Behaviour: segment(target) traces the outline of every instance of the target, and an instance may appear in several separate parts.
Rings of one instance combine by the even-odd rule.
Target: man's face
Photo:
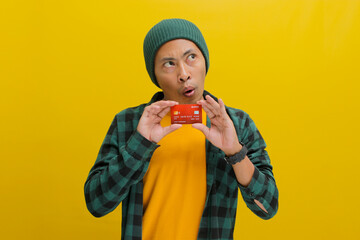
[[[206,68],[204,56],[198,47],[191,41],[183,39],[176,39],[166,43],[160,47],[155,57],[155,75],[159,85],[163,91],[165,100],[171,100],[179,102],[181,104],[194,104],[203,98],[204,84],[206,73]]]

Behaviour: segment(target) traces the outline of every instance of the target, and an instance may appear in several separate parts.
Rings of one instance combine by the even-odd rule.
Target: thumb
[[[164,136],[165,136],[170,133],[180,128],[181,126],[182,128],[182,124],[173,124],[164,128]]]
[[[195,123],[191,125],[193,126],[192,127],[201,131],[201,132],[205,135],[206,139],[209,133],[209,128],[203,124],[199,123]]]

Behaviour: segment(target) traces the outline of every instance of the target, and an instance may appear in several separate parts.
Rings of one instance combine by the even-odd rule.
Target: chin
[[[197,104],[197,102],[199,99],[195,97],[187,99],[186,99],[183,101],[185,105],[186,104]]]

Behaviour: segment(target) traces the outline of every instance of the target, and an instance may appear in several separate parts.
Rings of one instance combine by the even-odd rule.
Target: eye
[[[170,61],[166,62],[164,64],[165,67],[169,67],[174,66],[174,62]]]
[[[195,54],[190,54],[188,57],[188,58],[190,61],[194,61],[196,57]]]

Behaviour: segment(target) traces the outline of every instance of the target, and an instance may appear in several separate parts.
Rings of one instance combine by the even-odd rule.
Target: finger
[[[154,115],[154,113],[156,106],[148,105],[150,106],[145,107],[143,115],[146,117],[152,117],[150,116]]]
[[[157,114],[161,119],[170,111],[170,107],[167,107],[163,109]]]
[[[215,114],[212,109],[209,108],[209,104],[204,100],[200,100],[196,102],[198,103],[197,104],[201,105],[204,110],[210,119],[216,116],[215,115]]]
[[[213,111],[216,115],[219,118],[215,118],[218,119],[220,121],[226,119],[227,119],[228,116],[226,110],[225,105],[222,99],[219,98],[217,103],[212,97],[211,99],[210,95],[207,100],[210,102],[211,106],[215,108],[217,112],[214,112],[214,109]]]
[[[211,119],[212,119],[216,116],[207,106],[203,105],[202,107],[206,113],[210,120]]]
[[[164,136],[165,136],[170,133],[182,127],[182,124],[173,124],[164,128]]]
[[[152,116],[159,117],[158,114],[161,110],[160,106],[156,105],[151,105],[148,110],[149,114],[148,116]]]
[[[204,105],[203,107],[212,124],[218,125],[218,120],[222,119],[221,118],[221,117],[220,113],[214,113],[214,110],[209,109],[208,106],[209,105]]]
[[[209,96],[209,98],[207,94],[207,98],[204,104],[217,116],[221,115],[220,114],[220,107],[218,103],[213,99]]]
[[[153,105],[150,105],[151,110],[152,114],[157,115],[161,118],[163,118],[170,109],[170,107],[178,104],[178,102],[172,101],[162,101],[164,100],[151,104]],[[160,112],[164,111],[163,110],[167,109],[167,108],[169,109],[165,111],[165,114]]]
[[[228,122],[232,122],[226,110],[225,104],[224,103],[222,99],[219,99],[219,103],[222,114],[222,118],[220,118],[224,121],[230,123]]]
[[[220,106],[219,103],[214,100],[211,96],[207,95],[206,98],[206,100],[210,105],[211,106],[215,109],[218,110],[220,110]]]
[[[209,134],[209,128],[203,124],[199,123],[196,123],[192,124],[192,127],[201,131],[205,136],[207,138]]]
[[[219,102],[220,108],[223,114],[227,114],[226,111],[225,105],[222,99],[219,98]]]
[[[179,103],[175,101],[165,100],[160,100],[162,101],[158,101],[150,105],[151,107],[151,105],[158,106],[161,108],[172,107],[170,106],[178,105]]]

